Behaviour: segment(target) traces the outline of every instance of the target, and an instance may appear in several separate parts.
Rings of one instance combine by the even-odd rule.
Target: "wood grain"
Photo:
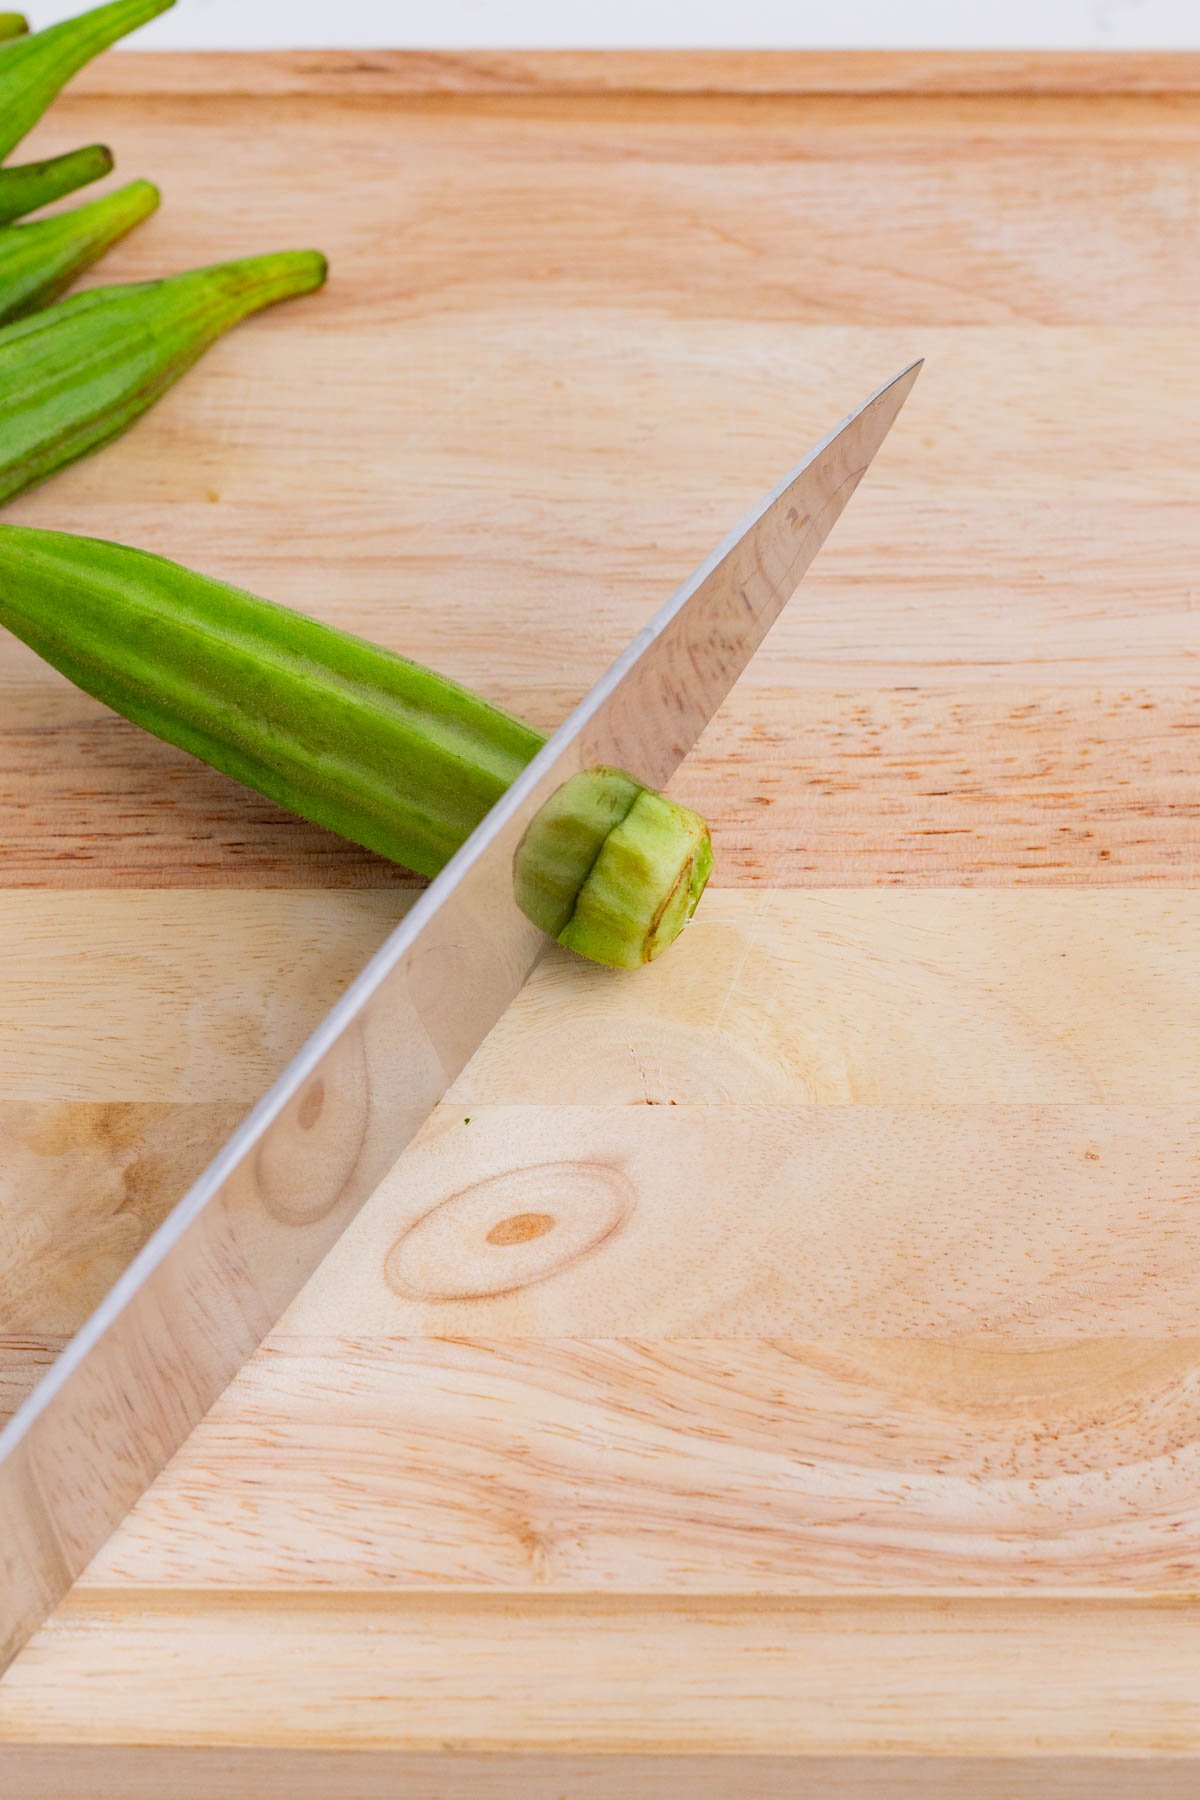
[[[0,917],[20,951],[0,984],[0,1040],[3,1044],[5,1097],[17,1099],[148,1101],[236,1099],[248,1104],[288,1060],[405,908],[407,896],[364,894],[329,898],[307,891],[278,896],[239,893],[223,924],[204,890],[167,893],[0,894]]]
[[[180,1185],[197,1174],[238,1120],[240,1108],[218,1104],[195,1108],[133,1103],[36,1105],[9,1102],[0,1108],[0,1141],[3,1145],[3,1199],[0,1214],[0,1338],[34,1333],[67,1336],[81,1323],[177,1197]]]
[[[384,1306],[360,1242],[361,1309],[350,1304],[354,1275],[343,1261],[318,1305],[303,1305],[267,1355],[227,1394],[123,1533],[102,1552],[84,1580],[132,1609],[169,1590],[183,1607],[216,1591],[342,1595],[500,1591],[520,1602],[550,1593],[769,1596],[838,1592],[1194,1594],[1200,1572],[1200,1339],[1134,1336],[1056,1343],[1039,1336],[1035,1314],[1049,1287],[1034,1270],[1027,1309],[1005,1296],[990,1317],[932,1320],[941,1340],[837,1336],[920,1323],[918,1297],[948,1280],[943,1233],[924,1258],[897,1259],[912,1296],[883,1295],[878,1261],[843,1282],[865,1296],[861,1322],[849,1301],[840,1319],[804,1317],[803,1282],[775,1276],[766,1254],[793,1248],[755,1219],[746,1231],[763,1254],[731,1254],[729,1275],[701,1303],[688,1294],[705,1240],[732,1242],[729,1216],[723,1232],[693,1233],[683,1256],[669,1259],[674,1321],[635,1260],[594,1258],[593,1272],[634,1270],[621,1339],[597,1336],[597,1306],[568,1308],[569,1278],[488,1305]],[[1112,1333],[1112,1315],[1075,1285],[1060,1330],[1066,1336],[1079,1319]],[[980,1232],[963,1225],[962,1287],[984,1266]],[[686,1335],[704,1305],[710,1336]],[[823,1330],[820,1342],[786,1335],[797,1326]],[[1144,1329],[1170,1328],[1170,1302]]]
[[[75,93],[126,98],[150,93],[272,96],[380,93],[393,96],[518,94],[544,97],[604,93],[664,95],[831,94],[854,96],[903,93],[925,96],[1128,94],[1175,95],[1200,91],[1200,56],[1191,52],[1009,52],[721,51],[642,52],[480,50],[468,52],[392,51],[278,53],[253,57],[237,53],[139,54],[136,60],[112,56],[90,66],[77,80]]]
[[[914,354],[928,359],[909,408],[827,551],[675,785],[714,819],[722,882],[675,953],[629,981],[550,955],[423,1134],[253,1361],[0,1686],[0,1793],[34,1799],[412,1794],[422,1800],[845,1795],[1176,1796],[1198,1782],[1200,1346],[1196,1331],[1200,951],[1197,568],[1198,58],[485,55],[109,58],[90,70],[31,141],[31,155],[99,137],[165,188],[164,210],[104,266],[109,280],[310,240],[332,254],[328,290],[236,332],[120,443],[12,506],[7,517],[137,541],[393,645],[551,728],[662,598],[819,432]],[[305,827],[123,726],[7,640],[0,668],[0,1415],[13,1406],[117,1269],[411,901],[407,876]]]
[[[1191,891],[1078,893],[838,892],[718,893],[692,928],[695,956],[660,960],[636,986],[551,955],[452,1090],[454,1101],[717,1106],[727,1103],[882,1105],[1191,1103],[1197,1085],[1196,982],[1200,975],[1200,911]]]
[[[447,1103],[408,1160],[360,1217],[320,1283],[294,1303],[290,1322],[301,1335],[351,1328],[369,1340],[401,1335],[666,1339],[699,1335],[747,1337],[964,1336],[1040,1344],[1105,1335],[1140,1338],[1191,1331],[1197,1313],[1196,1227],[1191,1217],[1200,1122],[1195,1107],[881,1107],[666,1109],[579,1108],[546,1115],[522,1107],[473,1110],[468,1118]]]
[[[213,1157],[246,1110],[235,1102],[188,1105],[130,1102],[50,1103],[0,1100],[0,1425],[10,1416],[186,1188]]]
[[[906,410],[906,434],[892,435],[846,518],[746,676],[747,691],[1002,685],[1173,686],[1195,681],[1197,662],[1190,576],[1199,550],[1191,412],[1200,365],[1191,332],[906,331],[671,319],[672,295],[627,318],[564,291],[559,314],[536,286],[490,316],[481,291],[464,314],[414,319],[402,294],[390,328],[368,319],[390,267],[378,254],[362,288],[339,300],[337,271],[327,293],[252,323],[226,341],[108,456],[79,465],[10,508],[10,518],[104,535],[119,517],[129,538],[431,662],[548,727],[737,518],[872,381],[923,350],[930,359]],[[30,731],[30,703],[62,687],[23,647],[4,644],[0,688],[18,731]],[[118,252],[131,276],[186,262],[195,248],[181,230],[176,240]],[[710,304],[719,310],[749,307],[735,267],[723,270]],[[308,433],[295,431],[295,368],[312,369]],[[279,508],[311,484],[323,498],[282,534]],[[279,223],[228,237],[234,251],[287,240]],[[32,762],[19,737],[3,764],[26,777]],[[694,258],[728,255],[703,232]],[[607,340],[634,337],[613,371]],[[521,467],[511,464],[514,415],[520,421]],[[507,264],[525,251],[501,240],[495,254]],[[475,253],[465,240],[445,249],[460,261]]]
[[[291,1702],[304,1711],[308,1746],[439,1752],[520,1752],[535,1744],[581,1757],[590,1751],[707,1752],[739,1760],[750,1751],[806,1760],[871,1754],[963,1756],[969,1771],[989,1758],[1037,1754],[1052,1772],[1056,1757],[1085,1755],[1101,1740],[1111,1754],[1196,1758],[1200,1645],[1187,1604],[1137,1603],[1112,1612],[1100,1602],[985,1600],[958,1605],[904,1598],[729,1604],[598,1596],[584,1603],[548,1597],[515,1610],[507,1599],[465,1596],[341,1600],[150,1596],[137,1605],[104,1591],[74,1597],[55,1637],[34,1645],[6,1678],[7,1742],[87,1743],[101,1769],[104,1746],[123,1736],[158,1745],[211,1745],[217,1716],[232,1746],[286,1739]],[[647,1699],[645,1724],[630,1715],[631,1661]],[[149,1725],[142,1698],[148,1685],[167,1703]],[[81,1721],[76,1698],[86,1688],[92,1704]],[[58,1662],[59,1682],[48,1682],[47,1656]]]
[[[721,885],[861,886],[865,880],[888,885],[1177,884],[1195,881],[1200,784],[1195,691],[1175,685],[1027,687],[996,684],[981,688],[737,689],[672,784],[672,792],[711,820]],[[9,822],[0,860],[6,888],[188,887],[407,887],[419,885],[408,872],[291,817],[258,796],[108,714],[84,696],[48,680],[14,689],[3,734],[8,761],[0,770],[0,809]],[[548,727],[565,717],[578,694],[547,692],[521,703],[505,692],[510,707]]]
[[[1187,891],[710,892],[686,940],[687,952],[632,975],[603,971],[553,950],[452,1091],[454,1103],[657,1105],[789,1104],[1178,1103],[1194,1100],[1200,1069],[1195,1019],[1200,998],[1200,894]],[[411,899],[405,894],[258,893],[239,888],[223,899],[216,919],[209,891],[21,892],[0,896],[0,933],[23,948],[0,979],[0,1084],[13,1101],[252,1103],[381,940]]]
[[[118,1773],[89,1746],[0,1748],[0,1778],[7,1766],[19,1770],[23,1800],[56,1800],[86,1784],[90,1800],[159,1800],[167,1782],[211,1800],[243,1800],[247,1792],[275,1800],[374,1800],[379,1793],[436,1796],[436,1800],[475,1800],[484,1793],[499,1800],[560,1800],[579,1791],[592,1800],[627,1800],[630,1793],[687,1794],[690,1800],[742,1800],[748,1791],[758,1800],[821,1800],[831,1792],[857,1800],[947,1800],[968,1790],[980,1800],[1055,1800],[1084,1793],[1094,1800],[1172,1800],[1197,1778],[1193,1756],[1125,1753],[1110,1756],[1009,1754],[987,1760],[969,1756],[876,1753],[802,1757],[720,1753],[478,1754],[441,1750],[426,1754],[380,1749],[344,1751],[201,1745],[129,1746],[121,1754]]]

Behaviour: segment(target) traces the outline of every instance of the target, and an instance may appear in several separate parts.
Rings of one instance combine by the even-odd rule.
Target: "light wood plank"
[[[755,689],[1002,684],[1172,685],[1195,680],[1198,666],[1190,574],[1200,550],[1188,408],[1198,357],[1186,333],[847,331],[841,328],[622,317],[612,306],[525,296],[489,315],[483,294],[446,313],[439,275],[434,316],[365,317],[387,276],[347,285],[242,328],[116,447],[15,503],[12,519],[104,535],[119,516],[126,538],[382,641],[550,724],[562,717],[560,696],[578,694],[756,497],[870,387],[917,353],[930,358],[899,429],[745,680]],[[131,247],[121,268],[137,275],[195,256],[182,229],[174,242]],[[0,662],[1,687],[46,683],[32,655],[6,642]],[[296,369],[313,371],[309,431],[295,431]],[[506,266],[545,259],[545,249],[502,242],[495,253]],[[282,530],[286,495],[322,494]],[[609,349],[613,330],[634,338],[615,371]],[[255,216],[235,251],[265,247]],[[733,269],[713,307],[734,306]]]
[[[217,1591],[324,1594],[335,1611],[345,1594],[498,1590],[522,1600],[555,1592],[774,1596],[822,1593],[1051,1593],[1194,1594],[1200,1575],[1200,1339],[1039,1342],[1030,1316],[989,1324],[986,1340],[791,1338],[801,1281],[772,1280],[766,1255],[752,1272],[745,1251],[703,1285],[713,1337],[672,1335],[672,1312],[697,1311],[695,1272],[678,1256],[630,1283],[627,1339],[581,1337],[593,1323],[562,1277],[496,1305],[446,1305],[411,1324],[411,1308],[396,1305],[389,1332],[361,1245],[357,1265],[331,1270],[222,1401],[83,1580],[131,1609],[170,1590],[186,1612]],[[352,1279],[362,1294],[357,1336],[322,1335],[344,1328]],[[593,1280],[610,1278],[614,1260],[592,1259]],[[863,1328],[877,1329],[882,1307],[866,1305]],[[977,1268],[970,1246],[961,1259],[965,1286]],[[1103,1254],[1091,1255],[1098,1286],[1109,1276]],[[742,1305],[727,1301],[740,1277]]]
[[[736,689],[671,785],[673,794],[704,813],[713,827],[720,885],[857,886],[880,884],[967,886],[1180,884],[1196,880],[1200,783],[1196,690],[1174,687],[996,686],[961,689]],[[4,887],[392,887],[417,885],[409,873],[303,822],[115,717],[50,676],[12,686],[1,737],[0,812],[8,821],[0,861]],[[549,727],[565,717],[577,694],[548,691],[509,705]]]
[[[0,1086],[6,1099],[51,1102],[253,1101],[273,1079],[399,917],[410,895],[242,892],[217,906],[206,890],[156,893],[0,893],[0,934],[19,955],[10,955],[0,988]]]
[[[938,1105],[1031,1102],[1192,1102],[1200,1075],[1200,897],[1190,892],[967,892],[713,893],[678,950],[629,982],[552,952],[456,1086],[452,1098],[466,1102],[720,1106],[725,1103]]]
[[[682,1795],[698,1800],[825,1800],[833,1792],[842,1800],[959,1800],[968,1791],[975,1800],[1174,1800],[1194,1786],[1200,1771],[1195,1757],[1156,1754],[976,1756],[869,1754],[782,1757],[753,1754],[472,1754],[453,1749],[427,1755],[376,1749],[345,1752],[293,1748],[116,1745],[76,1747],[0,1746],[0,1775],[19,1783],[22,1800],[55,1800],[84,1791],[90,1800],[159,1800],[169,1784],[206,1800],[330,1800],[461,1800],[561,1800],[578,1792],[591,1800],[630,1800],[631,1794]]]
[[[0,1341],[33,1335],[68,1337],[96,1305],[148,1235],[238,1122],[238,1105],[190,1107],[129,1104],[36,1105],[3,1102],[0,1117]]]
[[[554,949],[456,1086],[454,1101],[609,1104],[1070,1102],[1187,1103],[1195,1096],[1200,1052],[1195,1025],[1200,979],[1200,896],[1194,891],[928,890],[710,892],[682,944],[650,968],[628,976],[602,971]],[[412,900],[406,893],[231,892],[216,906],[209,890],[0,892],[0,935],[20,948],[0,977],[0,1089],[12,1100],[89,1103],[254,1101]]]
[[[671,1751],[816,1757],[873,1754],[999,1757],[1037,1754],[1052,1770],[1055,1758],[1095,1752],[1195,1758],[1200,1746],[1200,1635],[1188,1605],[1142,1604],[1110,1609],[1081,1602],[978,1601],[959,1607],[902,1599],[745,1605],[612,1598],[533,1602],[517,1613],[506,1600],[380,1597],[265,1601],[256,1596],[145,1597],[96,1592],[76,1595],[6,1678],[0,1742],[191,1745],[226,1743],[411,1750],[518,1753],[533,1746],[570,1753]],[[162,1698],[153,1720],[141,1702],[148,1687]],[[631,1711],[631,1682],[641,1698]]]
[[[1193,1196],[1200,1115],[1194,1106],[810,1107],[469,1108],[444,1105],[288,1315],[298,1332],[444,1336],[673,1338],[697,1335],[856,1338],[863,1335],[973,1337],[1041,1344],[1100,1335],[1189,1334],[1200,1298]]]
[[[280,52],[254,58],[239,53],[140,54],[104,58],[78,77],[75,93],[124,98],[148,94],[342,97],[346,95],[515,94],[548,96],[617,93],[711,95],[715,93],[872,95],[902,93],[923,96],[1006,94],[1178,94],[1200,92],[1200,57],[1192,52],[1133,52],[743,51],[732,48],[715,51],[642,52],[482,50],[460,51]]]
[[[270,230],[310,235],[319,217],[323,242],[341,260],[340,303],[367,317],[457,314],[474,301],[489,310],[606,304],[628,322],[643,317],[905,327],[1028,323],[1189,327],[1198,279],[1185,250],[1200,116],[1193,95],[937,98],[701,95],[677,101],[617,94],[611,96],[394,98],[328,97],[315,139],[312,102],[302,95],[259,102],[271,130],[246,136],[242,96],[146,94],[123,121],[123,155],[166,180],[176,171],[192,205],[139,231],[127,254],[134,261],[177,241],[238,244]],[[113,117],[111,100],[68,95],[30,145],[73,141]],[[228,148],[219,182],[198,180],[190,140],[195,129]],[[338,169],[355,171],[350,204],[338,177]],[[609,338],[612,363],[628,341]]]
[[[246,1109],[236,1102],[189,1106],[129,1103],[29,1103],[0,1101],[0,1425],[9,1418],[72,1334],[78,1329],[149,1235],[225,1141]]]

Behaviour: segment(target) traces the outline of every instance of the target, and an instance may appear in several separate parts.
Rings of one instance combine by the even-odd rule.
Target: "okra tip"
[[[112,172],[115,166],[115,156],[109,146],[97,143],[92,145],[84,146],[69,155],[73,156],[76,169],[80,176],[80,185],[93,180],[99,179]]]
[[[279,285],[281,296],[311,292],[323,286],[328,275],[328,260],[322,252],[315,250],[296,250],[269,253],[258,260],[263,276],[272,286]]]
[[[39,162],[0,168],[0,228],[106,176],[114,166],[113,153],[105,146],[91,144]]]
[[[27,34],[29,29],[28,21],[22,14],[14,12],[0,12],[0,40],[6,40]]]
[[[144,179],[136,179],[105,198],[114,203],[114,211],[118,210],[135,222],[147,217],[158,208],[161,198],[160,190],[154,183]]]
[[[320,288],[327,276],[327,260],[321,252],[314,250],[290,250],[262,254],[208,267],[177,278],[181,282],[198,284],[201,289],[220,296],[228,324],[282,300],[302,295]]]
[[[106,249],[156,211],[160,201],[160,192],[152,182],[139,179],[111,191],[72,212],[59,215],[62,220],[75,226],[80,233],[86,233],[94,244]]]

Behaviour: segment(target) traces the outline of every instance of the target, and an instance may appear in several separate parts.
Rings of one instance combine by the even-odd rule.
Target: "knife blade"
[[[712,717],[806,571],[884,439],[920,370],[918,361],[877,391],[811,452],[715,550],[638,634],[419,899],[213,1162],[157,1229],[0,1435],[0,1671],[10,1661],[270,1330],[518,993],[547,942],[513,902],[511,871],[515,847],[540,805],[571,775],[600,763],[624,768],[649,787],[664,785]]]

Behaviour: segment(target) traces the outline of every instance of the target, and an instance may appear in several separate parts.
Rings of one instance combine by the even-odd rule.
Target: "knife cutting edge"
[[[643,628],[421,896],[213,1162],[157,1229],[0,1435],[0,1671],[8,1664],[269,1331],[518,993],[547,941],[514,902],[511,871],[516,846],[540,807],[572,775],[601,763],[623,768],[650,787],[662,787],[689,752],[800,581],[886,436],[920,370],[918,361],[872,395],[768,495]]]

